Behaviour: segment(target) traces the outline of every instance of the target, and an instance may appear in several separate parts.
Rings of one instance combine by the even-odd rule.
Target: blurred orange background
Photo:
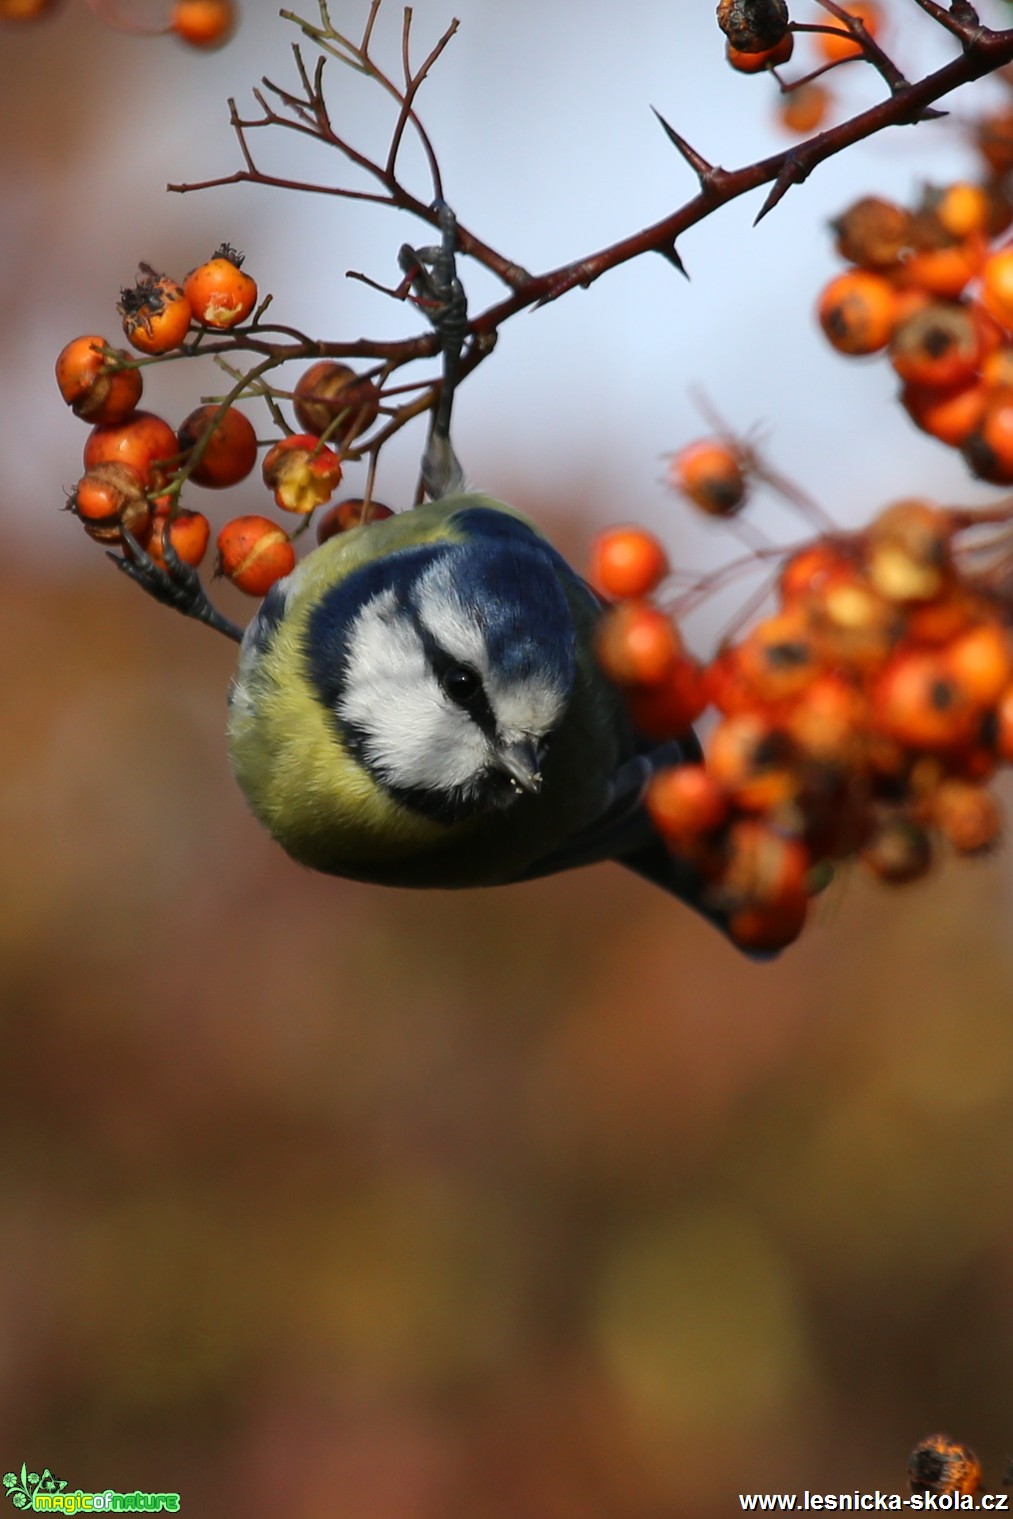
[[[747,963],[690,914],[614,866],[481,895],[386,892],[311,875],[290,863],[249,818],[228,774],[222,728],[232,648],[135,594],[58,509],[84,436],[51,382],[55,352],[77,332],[117,330],[112,304],[140,257],[182,273],[227,237],[276,299],[277,315],[337,336],[412,327],[339,277],[353,265],[390,280],[398,242],[418,230],[375,211],[368,236],[345,208],[244,189],[176,200],[161,186],[234,168],[223,98],[286,66],[283,23],[249,3],[235,44],[210,58],[110,32],[73,2],[43,27],[0,28],[4,445],[0,457],[7,569],[0,612],[6,714],[0,760],[0,1129],[0,1470],[49,1467],[72,1488],[180,1491],[186,1514],[378,1519],[645,1519],[737,1513],[739,1491],[903,1489],[908,1449],[938,1427],[974,1445],[996,1487],[1013,1443],[1013,968],[1008,850],[893,894],[849,872],[824,896],[802,943],[768,967]],[[807,306],[831,265],[820,220],[858,185],[887,192],[928,172],[918,146],[868,150],[750,234],[747,213],[731,207],[697,255],[703,278],[684,291],[667,268],[617,272],[614,309],[597,290],[513,324],[461,403],[465,461],[482,484],[548,521],[578,563],[597,521],[634,516],[662,524],[678,555],[736,548],[679,517],[657,482],[659,453],[700,429],[685,390],[697,378],[735,419],[776,421],[778,451],[843,518],[919,488],[975,499],[956,462],[888,407],[889,379],[823,352]],[[462,220],[535,267],[588,251],[667,210],[690,191],[645,111],[648,100],[724,134],[734,163],[771,151],[770,93],[724,74],[709,5],[685,20],[648,4],[617,33],[612,6],[591,5],[577,28],[479,2],[465,10],[460,62],[429,84],[434,138],[447,145]],[[636,93],[643,114],[622,122],[627,157],[643,144],[647,188],[606,177],[596,206],[566,146],[548,178],[514,133],[610,134],[611,87]],[[149,379],[148,401],[178,420],[216,380],[171,364]],[[422,435],[400,441],[380,496],[408,497]],[[934,176],[968,159],[956,135],[927,141]],[[643,299],[670,324],[670,342],[644,331],[642,363],[633,353]],[[450,17],[438,0],[422,0],[415,17],[430,42]],[[561,56],[593,44],[563,103]],[[632,80],[608,59],[618,47],[654,72]],[[493,57],[487,145],[474,114]],[[756,247],[755,286],[741,292],[735,271]],[[509,76],[530,45],[535,82]],[[899,41],[912,2],[892,0]],[[561,198],[569,175],[584,224]]]

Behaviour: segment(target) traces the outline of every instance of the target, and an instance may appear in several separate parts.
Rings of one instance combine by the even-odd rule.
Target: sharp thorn
[[[674,243],[673,244],[661,247],[657,251],[688,281],[690,277],[683,261]]]
[[[669,140],[702,181],[713,173],[714,167],[685,140],[665,119],[657,109],[652,106],[651,108]]]

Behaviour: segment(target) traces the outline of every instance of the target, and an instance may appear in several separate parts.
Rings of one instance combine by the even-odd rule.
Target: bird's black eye
[[[459,705],[466,706],[478,696],[482,689],[481,679],[475,670],[462,664],[452,663],[442,672],[441,685],[448,697]]]

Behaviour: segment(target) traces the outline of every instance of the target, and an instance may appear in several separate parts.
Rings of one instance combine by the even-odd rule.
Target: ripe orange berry
[[[941,1495],[948,1494],[974,1495],[980,1490],[982,1477],[980,1464],[973,1451],[944,1434],[937,1434],[924,1439],[913,1451],[908,1464],[912,1493]]]
[[[294,389],[294,411],[299,424],[306,433],[319,437],[340,417],[338,424],[329,435],[337,446],[346,445],[371,426],[379,412],[380,392],[371,380],[358,376],[348,365],[321,359],[301,375]]]
[[[861,44],[842,23],[829,19],[827,24],[831,31],[818,33],[815,40],[817,47],[827,61],[837,61],[860,56],[863,50]],[[882,17],[880,7],[876,0],[848,0],[847,4],[842,7],[850,16],[861,22],[870,37],[876,37],[882,28]]]
[[[238,20],[233,0],[175,0],[170,23],[171,28],[181,40],[192,46],[207,49],[219,47],[229,40],[235,29]]]
[[[950,751],[969,744],[975,736],[979,721],[979,711],[953,673],[943,653],[935,649],[905,648],[898,652],[881,674],[872,692],[872,719],[878,731],[912,749],[936,753]]]
[[[182,424],[177,434],[177,442],[185,463],[210,429],[210,435],[199,460],[188,477],[195,483],[210,488],[224,488],[238,483],[251,472],[257,457],[257,443],[254,429],[248,418],[233,405],[220,417],[220,406],[208,403],[192,411]]]
[[[778,118],[783,128],[800,135],[807,135],[818,130],[827,117],[832,100],[830,92],[819,81],[810,81],[791,90],[780,98],[778,106]]]
[[[85,444],[84,463],[88,471],[102,463],[113,462],[129,464],[137,470],[147,488],[160,487],[176,462],[177,444],[175,434],[162,418],[144,411],[137,411],[122,423],[102,424],[93,428]]]
[[[987,309],[998,322],[1008,331],[1013,330],[1013,247],[1007,246],[991,254],[986,258],[982,270],[982,298]]]
[[[943,656],[946,666],[969,701],[981,708],[994,706],[1013,677],[1013,657],[1011,653],[1009,632],[995,619],[970,629],[957,638],[944,649]]]
[[[602,618],[597,628],[596,641],[598,661],[609,679],[622,686],[648,686],[660,683],[668,673],[683,650],[681,637],[671,618],[657,607],[645,602],[630,600],[610,609]]]
[[[832,223],[836,238],[836,249],[844,259],[861,267],[872,269],[887,269],[897,264],[911,247],[912,214],[908,209],[878,197],[862,197]]]
[[[735,665],[742,680],[761,702],[779,702],[799,696],[813,681],[821,666],[806,613],[797,606],[772,615],[755,625],[742,643],[734,649]]]
[[[944,245],[917,250],[908,258],[903,267],[904,282],[943,299],[956,299],[971,281],[981,273],[987,256],[988,242],[984,233],[975,231],[961,239],[949,242]]]
[[[740,949],[760,954],[774,954],[797,940],[804,927],[808,911],[808,898],[804,892],[798,892],[768,907],[749,907],[741,909],[731,915],[728,924],[728,936]]]
[[[210,533],[210,523],[202,513],[181,509],[172,520],[166,516],[156,516],[144,545],[147,552],[157,564],[164,567],[165,561],[164,547],[166,536],[178,559],[192,567],[197,567],[202,561],[207,549]]]
[[[891,885],[903,885],[924,877],[932,867],[934,857],[931,837],[921,824],[902,814],[888,816],[880,820],[858,854],[860,860],[877,879]]]
[[[626,692],[627,705],[634,726],[642,736],[659,740],[678,736],[686,732],[707,707],[707,693],[703,670],[696,660],[685,654],[679,654],[659,680],[651,685],[629,687]]]
[[[902,380],[913,385],[941,389],[953,388],[972,379],[987,352],[995,346],[991,335],[973,309],[950,302],[933,301],[898,326],[894,334],[890,350],[891,363]]]
[[[705,766],[699,764],[679,766],[661,771],[653,777],[645,794],[645,806],[653,825],[671,847],[677,851],[687,852],[705,836],[722,825],[728,815],[729,800]]]
[[[762,704],[754,691],[746,682],[739,667],[736,647],[727,647],[716,655],[705,669],[704,682],[708,703],[725,715],[748,711],[756,711]]]
[[[1013,390],[1013,346],[1006,341],[984,359],[981,370],[981,382],[990,391],[1005,389]]]
[[[756,907],[769,908],[800,895],[805,896],[805,885],[810,862],[806,849],[798,839],[785,836],[766,823],[755,819],[742,819],[729,826],[725,841],[725,861],[720,880],[721,896],[735,908]]]
[[[108,368],[102,351],[110,346],[103,337],[87,335],[73,340],[64,347],[56,361],[56,378],[62,396],[78,417],[94,424],[121,422],[134,411],[141,397],[143,383],[140,370],[132,367],[114,369]],[[122,350],[113,350],[121,358],[126,360],[127,356]]]
[[[145,354],[158,355],[179,347],[186,337],[193,316],[189,302],[180,285],[169,277],[142,263],[134,287],[122,289],[117,309],[121,313],[123,330],[132,346]]]
[[[273,445],[264,458],[262,472],[265,484],[273,491],[276,504],[285,510],[306,515],[330,498],[342,478],[341,464],[337,455],[313,436],[296,434],[283,439]]]
[[[978,427],[966,439],[960,451],[972,471],[977,477],[995,484],[1013,485],[1013,392],[1003,390],[994,393],[987,403]]]
[[[203,326],[220,330],[231,329],[245,320],[256,306],[258,293],[255,281],[242,271],[243,257],[227,244],[222,244],[211,259],[190,271],[184,279],[183,288],[197,321]]]
[[[939,596],[949,584],[953,570],[952,546],[955,524],[950,513],[924,500],[910,499],[895,503],[878,514],[865,533],[868,579],[877,592],[889,601],[904,603],[924,602]]]
[[[707,766],[716,783],[729,794],[736,805],[750,812],[766,812],[791,799],[797,791],[799,782],[795,766],[795,752],[785,732],[759,712],[744,712],[723,718],[714,729],[707,749]]]
[[[721,439],[709,438],[691,443],[673,455],[668,470],[668,483],[672,488],[680,491],[707,514],[717,516],[732,516],[744,505],[747,492],[747,482],[741,459],[733,445]]]
[[[997,841],[1002,829],[1002,812],[994,795],[984,786],[959,778],[944,779],[928,798],[928,810],[932,821],[955,850],[962,854],[979,854],[991,848]]]
[[[822,674],[813,681],[783,719],[784,728],[800,757],[807,762],[830,770],[841,770],[857,764],[862,755],[868,706],[862,693],[838,674]]]
[[[99,463],[79,480],[68,502],[90,536],[103,543],[123,542],[122,528],[137,537],[143,536],[150,520],[150,509],[144,493],[144,485],[137,470],[123,463]]]
[[[903,388],[899,399],[914,423],[923,431],[949,446],[959,448],[980,424],[989,396],[989,385],[985,378],[983,369],[982,378],[972,378],[946,390],[907,384]]]
[[[366,501],[360,498],[351,498],[331,506],[318,520],[316,531],[317,543],[321,544],[334,536],[370,522],[383,520],[394,515],[392,509],[376,501]]]
[[[817,304],[817,315],[827,339],[838,352],[853,356],[869,354],[885,348],[894,332],[897,314],[897,294],[894,288],[883,276],[867,270],[854,269],[837,276],[824,289]]]
[[[603,595],[616,600],[644,597],[652,593],[669,572],[669,563],[663,546],[653,534],[634,526],[611,528],[598,535],[592,545],[588,578],[593,587]]]
[[[899,609],[879,593],[857,568],[842,564],[812,596],[807,604],[813,634],[820,656],[829,666],[840,664],[856,672],[871,672],[886,662],[903,630],[903,620]]]
[[[957,181],[934,193],[933,211],[946,232],[959,240],[973,233],[990,233],[991,198],[984,186],[968,181]]]
[[[753,74],[773,68],[788,62],[792,55],[794,47],[794,33],[787,31],[778,44],[758,52],[748,52],[736,48],[726,42],[726,58],[729,64],[740,73]]]
[[[258,597],[264,596],[274,583],[290,573],[295,565],[295,550],[286,532],[270,520],[258,515],[239,516],[226,523],[218,535],[215,574],[225,576],[242,591]]]
[[[851,569],[853,562],[841,547],[825,539],[821,539],[795,552],[783,565],[779,579],[779,594],[782,602],[785,606],[799,599],[817,595],[842,568]]]

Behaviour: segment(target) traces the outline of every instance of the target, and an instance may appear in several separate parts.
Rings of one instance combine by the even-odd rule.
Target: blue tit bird
[[[645,785],[658,768],[700,758],[694,735],[658,746],[637,738],[620,695],[598,667],[593,638],[604,604],[531,523],[511,508],[478,493],[458,493],[335,536],[309,555],[269,592],[243,637],[229,704],[228,737],[231,766],[254,814],[295,860],[327,873],[394,886],[465,888],[522,881],[600,860],[615,859],[720,921],[701,904],[700,882],[689,864],[672,856],[652,829],[642,804]]]

